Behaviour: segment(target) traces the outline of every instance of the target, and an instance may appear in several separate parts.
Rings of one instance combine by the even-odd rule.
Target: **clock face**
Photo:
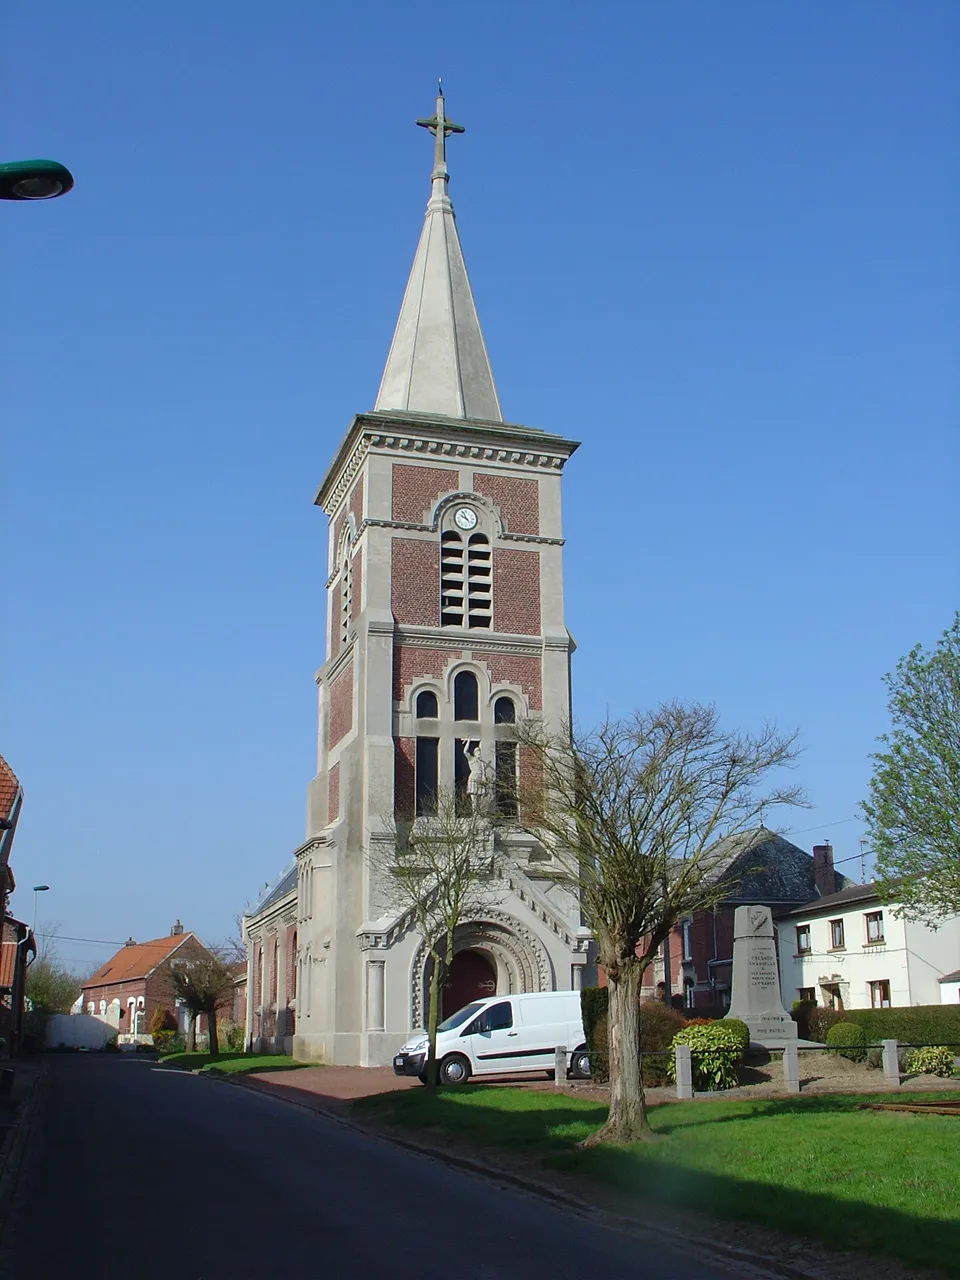
[[[461,529],[466,530],[471,530],[476,526],[478,518],[474,510],[468,507],[461,507],[456,512],[454,517],[456,525]]]

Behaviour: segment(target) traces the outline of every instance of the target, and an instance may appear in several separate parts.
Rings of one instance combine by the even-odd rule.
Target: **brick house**
[[[22,807],[23,793],[19,780],[6,760],[0,755],[0,921],[6,917],[7,899],[15,887],[15,881],[9,863],[10,855],[18,818]]]
[[[37,948],[33,933],[26,924],[7,916],[3,919],[0,941],[0,1036],[5,1041],[6,1051],[12,1058],[19,1054],[22,1041],[26,973],[30,956],[36,957]]]
[[[117,1028],[119,1043],[151,1043],[149,1028],[157,1007],[166,1008],[177,1020],[179,1030],[185,1035],[187,1028],[186,1010],[178,1008],[170,987],[169,972],[175,964],[210,958],[211,954],[195,934],[185,931],[178,920],[167,937],[137,943],[131,939],[83,984],[81,1012],[104,1018]],[[198,1035],[206,1030],[202,1015],[197,1022]],[[232,1010],[232,997],[227,1014]]]
[[[762,827],[721,842],[711,875],[730,884],[729,894],[712,909],[693,913],[674,928],[656,960],[646,971],[640,998],[663,1000],[692,1014],[722,1015],[729,1006],[732,972],[734,914],[738,906],[757,903],[770,907],[775,920],[800,906],[848,886],[850,880],[834,871],[832,847],[828,844],[815,846],[812,855],[778,834]]]

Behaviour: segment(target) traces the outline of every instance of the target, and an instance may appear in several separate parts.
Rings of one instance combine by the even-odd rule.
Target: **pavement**
[[[37,1115],[0,1250],[0,1275],[6,1280],[112,1280],[135,1276],[139,1280],[240,1280],[278,1273],[293,1279],[322,1276],[337,1280],[389,1280],[416,1275],[418,1280],[581,1280],[593,1274],[623,1280],[720,1280],[753,1272],[673,1248],[654,1237],[614,1229],[560,1206],[355,1129],[330,1114],[297,1107],[258,1091],[161,1067],[131,1055],[56,1055],[48,1057],[45,1105]]]

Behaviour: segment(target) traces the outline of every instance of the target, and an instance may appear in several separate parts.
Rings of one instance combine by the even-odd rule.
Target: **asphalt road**
[[[660,1280],[729,1280],[730,1274],[567,1212],[559,1207],[354,1131],[336,1121],[243,1088],[167,1070],[130,1055],[66,1055],[49,1057],[50,1078],[46,1102],[3,1244],[4,1275],[16,1280],[112,1280],[129,1277],[141,1280],[240,1280],[273,1276],[335,1280],[581,1280],[656,1277]]]

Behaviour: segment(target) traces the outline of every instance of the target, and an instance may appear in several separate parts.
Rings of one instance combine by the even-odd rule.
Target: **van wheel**
[[[460,1054],[450,1054],[441,1061],[438,1074],[440,1082],[446,1085],[463,1085],[470,1077],[470,1062]]]
[[[576,1079],[590,1079],[592,1075],[589,1054],[585,1047],[581,1047],[574,1052],[571,1057],[570,1077]]]

